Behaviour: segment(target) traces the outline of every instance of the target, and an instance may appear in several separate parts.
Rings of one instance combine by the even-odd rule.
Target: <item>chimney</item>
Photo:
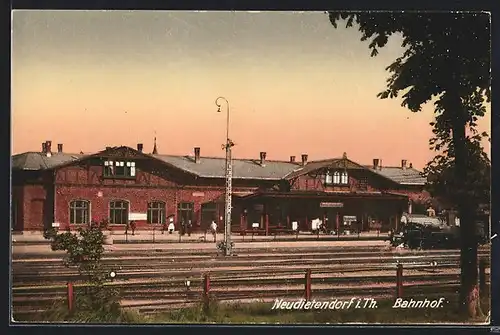
[[[195,159],[195,163],[200,163],[200,147],[195,147],[194,149]]]
[[[142,143],[138,143],[137,146],[137,151],[141,152],[142,154],[143,150],[143,145]]]
[[[307,154],[303,154],[301,155],[302,161],[302,166],[305,166],[307,164],[308,156]]]
[[[412,163],[409,163],[409,168],[413,168],[413,167]]]
[[[404,170],[406,170],[407,166],[407,160],[403,159],[402,161],[401,159],[401,168]]]
[[[290,156],[290,161],[291,163],[295,163],[296,157],[294,156]]]
[[[63,151],[63,144],[58,144],[58,153],[62,153]]]
[[[266,152],[260,152],[260,164],[261,166],[265,166],[266,158]]]
[[[379,168],[380,160],[381,159],[373,159],[373,169],[375,169]]]
[[[46,153],[47,157],[50,157],[52,154],[51,147],[52,141],[48,140],[46,142]]]
[[[42,153],[45,154],[46,154],[47,151],[46,142],[43,142],[42,145]]]

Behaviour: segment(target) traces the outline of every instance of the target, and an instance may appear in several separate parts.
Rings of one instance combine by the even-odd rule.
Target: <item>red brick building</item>
[[[51,149],[51,141],[46,141],[39,152],[28,152],[12,156],[12,229],[16,231],[43,230],[56,222],[60,224],[60,229],[75,228],[92,220],[109,219],[111,229],[123,229],[129,220],[135,220],[138,229],[159,228],[172,216],[177,228],[182,220],[191,220],[194,230],[205,230],[213,219],[222,227],[224,206],[225,168],[224,158],[202,157],[199,148],[195,148],[192,156],[159,155],[155,147],[152,154],[144,153],[142,143],[135,149],[127,147],[110,147],[93,154],[77,154],[65,153],[60,143],[57,151]],[[311,230],[311,220],[319,218],[333,231],[350,222],[357,222],[365,231],[375,222],[386,228],[396,225],[401,215],[412,201],[428,201],[428,195],[423,190],[425,180],[417,170],[403,160],[400,167],[383,167],[380,159],[374,159],[374,164],[369,166],[361,165],[348,159],[346,155],[340,158],[309,162],[305,153],[298,162],[293,155],[288,162],[267,160],[263,151],[257,159],[233,159],[233,230],[248,229],[255,222],[266,234],[275,227],[291,228],[292,222],[297,222],[301,230]]]

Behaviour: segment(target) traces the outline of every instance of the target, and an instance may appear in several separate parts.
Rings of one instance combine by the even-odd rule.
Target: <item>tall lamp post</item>
[[[229,138],[229,120],[230,112],[229,103],[227,99],[223,97],[218,97],[215,102],[218,108],[218,112],[221,112],[221,100],[226,103],[227,120],[226,131],[226,143],[222,145],[222,149],[226,151],[225,166],[225,176],[226,180],[225,199],[225,208],[224,231],[224,243],[223,241],[224,255],[227,256],[232,256],[231,228],[231,221],[232,199],[232,163],[231,148],[235,145]]]

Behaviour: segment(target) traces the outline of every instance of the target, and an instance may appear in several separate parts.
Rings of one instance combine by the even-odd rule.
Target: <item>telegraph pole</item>
[[[229,120],[230,112],[229,103],[227,99],[223,97],[218,97],[215,102],[218,107],[218,112],[221,112],[221,105],[218,100],[224,100],[226,104],[227,119],[226,130],[226,143],[222,145],[222,149],[225,150],[226,155],[225,158],[225,177],[226,181],[225,196],[225,205],[224,228],[224,238],[223,247],[225,256],[232,256],[231,228],[231,222],[232,200],[232,148],[234,144],[229,137]]]

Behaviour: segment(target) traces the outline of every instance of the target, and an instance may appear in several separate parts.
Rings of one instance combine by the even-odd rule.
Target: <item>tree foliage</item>
[[[477,209],[485,205],[489,206],[490,200],[491,170],[491,163],[489,158],[482,146],[481,142],[485,137],[489,139],[485,132],[481,133],[473,130],[466,143],[468,152],[467,171],[467,176],[464,182],[457,184],[454,174],[454,164],[453,144],[450,138],[442,140],[436,138],[430,139],[431,148],[440,153],[433,158],[433,160],[426,165],[424,172],[428,179],[427,189],[434,198],[438,199],[440,203],[453,208],[459,201],[458,196],[462,197],[465,196],[471,203],[472,207]],[[458,189],[463,187],[463,191]]]
[[[429,13],[417,12],[329,12],[330,23],[336,28],[339,21],[346,20],[346,27],[358,26],[362,41],[368,41],[372,56],[376,56],[379,49],[386,45],[391,35],[400,34],[403,40],[402,45],[404,49],[403,54],[385,69],[390,73],[386,89],[378,94],[379,99],[396,98],[401,94],[402,105],[413,112],[421,111],[423,105],[434,99],[435,108],[434,137],[431,141],[431,149],[438,151],[438,155],[427,167],[428,173],[435,177],[434,191],[446,196],[458,209],[461,220],[460,232],[461,236],[461,278],[460,305],[461,311],[473,317],[480,312],[477,281],[477,241],[474,237],[476,229],[474,219],[477,204],[483,192],[489,192],[489,186],[485,190],[483,185],[474,185],[477,177],[472,170],[486,161],[479,144],[480,138],[487,134],[478,134],[475,130],[477,119],[485,114],[484,102],[489,102],[491,94],[491,73],[490,17],[488,13],[480,12]]]
[[[490,16],[486,13],[442,13],[396,12],[330,12],[329,17],[333,26],[337,28],[337,21],[346,20],[346,27],[358,26],[362,36],[361,41],[368,41],[372,56],[376,56],[379,49],[386,45],[391,35],[398,33],[403,37],[402,46],[406,51],[385,69],[392,74],[387,80],[387,89],[377,95],[381,98],[394,98],[403,92],[402,105],[414,112],[420,111],[423,104],[453,88],[453,93],[465,99],[473,97],[477,100],[483,101],[483,95],[489,100],[491,91],[490,66],[491,51],[490,42]],[[444,105],[446,99],[441,98],[441,104]]]

